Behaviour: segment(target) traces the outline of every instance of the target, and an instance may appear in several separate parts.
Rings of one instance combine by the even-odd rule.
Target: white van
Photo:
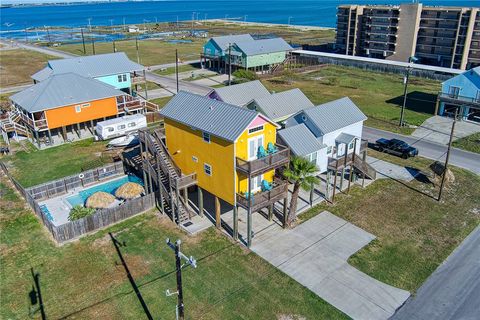
[[[105,140],[125,135],[138,130],[139,129],[147,127],[147,120],[145,116],[141,114],[134,114],[99,122],[96,125],[96,134],[100,140]]]

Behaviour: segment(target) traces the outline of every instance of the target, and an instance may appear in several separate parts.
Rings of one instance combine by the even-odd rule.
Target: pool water
[[[66,198],[69,204],[73,207],[77,205],[83,206],[88,198],[93,194],[100,191],[106,192],[114,195],[117,189],[124,184],[128,182],[132,182],[137,183],[143,186],[144,185],[143,180],[133,175],[129,175],[121,178],[110,181],[84,190],[75,195]]]

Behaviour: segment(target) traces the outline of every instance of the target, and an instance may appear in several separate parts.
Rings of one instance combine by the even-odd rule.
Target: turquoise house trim
[[[210,56],[223,57],[225,56],[225,53],[211,38],[204,46],[203,48],[204,52],[203,51],[204,55]]]
[[[112,86],[116,88],[117,89],[130,89],[131,87],[131,78],[130,73],[122,73],[118,74],[112,75],[98,77],[94,78]],[[123,81],[124,75],[126,76],[126,81]],[[119,81],[119,76],[121,76],[121,81]]]

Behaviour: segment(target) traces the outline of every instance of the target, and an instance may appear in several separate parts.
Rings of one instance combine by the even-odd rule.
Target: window
[[[136,123],[134,122],[130,122],[132,123],[128,123],[128,127],[131,127],[129,128],[134,127],[136,126]]]
[[[327,147],[327,154],[331,154],[332,152],[333,147],[332,146],[328,146],[330,147]]]
[[[192,159],[194,162],[198,162],[198,158],[196,156],[192,156]]]
[[[118,127],[117,125],[117,130],[122,130],[126,128],[126,125],[119,125]]]
[[[450,86],[449,91],[449,93],[450,97],[454,98],[458,98],[460,90],[460,87]]]
[[[250,134],[261,131],[265,128],[264,127],[263,125],[259,125],[261,126],[254,127],[250,129],[249,130],[249,134]]]
[[[317,162],[317,152],[312,152],[314,153],[309,154],[307,157],[308,160],[312,163],[316,164]]]
[[[353,140],[349,145],[348,149],[350,150],[353,149],[354,145],[354,144]]]
[[[205,132],[203,132],[203,141],[209,143],[210,143],[210,134]]]
[[[125,74],[121,77],[123,78],[123,82],[126,82],[127,80],[127,75]]]
[[[79,105],[75,106],[75,109],[76,113],[80,113],[81,111],[81,107],[82,106]]]
[[[114,130],[114,128],[112,127],[108,127],[106,128],[107,132],[113,132]]]
[[[211,165],[210,165],[206,163],[204,163],[204,173],[209,176],[213,175],[212,174],[212,169]]]
[[[122,75],[118,75],[118,82],[122,82]]]

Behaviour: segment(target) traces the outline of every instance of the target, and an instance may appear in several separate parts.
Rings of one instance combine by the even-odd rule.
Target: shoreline
[[[334,27],[328,27],[312,26],[306,25],[284,24],[276,23],[258,22],[240,21],[220,19],[206,19],[207,23],[210,22],[219,22],[227,24],[240,25],[262,26],[269,27],[282,27],[294,29],[298,29],[302,31],[315,30],[336,30],[336,28]]]

